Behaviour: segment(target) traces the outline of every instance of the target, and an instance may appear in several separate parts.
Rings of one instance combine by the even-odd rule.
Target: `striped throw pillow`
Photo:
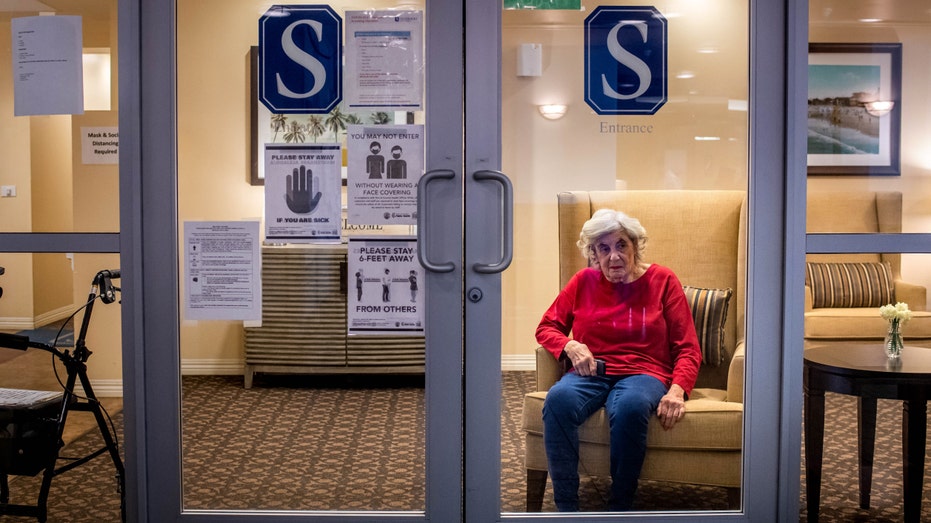
[[[727,316],[729,301],[733,293],[732,289],[710,289],[694,287],[684,285],[683,289],[689,304],[702,353],[703,363],[715,367],[724,362],[726,356],[725,341],[725,324]]]
[[[811,289],[814,308],[834,308],[877,307],[894,302],[894,283],[890,264],[886,262],[836,263],[820,263],[808,262],[806,270],[806,283]]]

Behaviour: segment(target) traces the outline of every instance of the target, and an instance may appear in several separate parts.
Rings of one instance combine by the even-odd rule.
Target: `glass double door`
[[[136,362],[138,416],[129,430],[137,435],[139,471],[129,487],[139,493],[136,513],[149,520],[272,521],[278,519],[494,521],[527,508],[523,397],[535,388],[535,326],[559,289],[556,194],[564,191],[645,190],[745,191],[754,227],[780,231],[782,156],[764,150],[751,162],[750,115],[754,102],[750,70],[774,58],[751,54],[751,2],[668,2],[651,9],[666,22],[658,29],[649,17],[625,29],[636,33],[669,29],[662,46],[665,106],[654,115],[604,115],[585,92],[588,19],[600,7],[635,8],[638,3],[547,2],[548,10],[499,0],[403,2],[342,2],[325,5],[346,23],[354,13],[416,13],[423,39],[404,40],[400,54],[422,59],[409,68],[423,83],[422,107],[396,111],[338,109],[342,115],[263,115],[255,84],[262,65],[256,62],[258,21],[276,10],[268,1],[176,0],[173,6],[140,4],[142,24],[150,34],[170,34],[172,44],[142,40],[140,149],[126,151],[141,168],[139,222],[126,222],[141,239],[141,256],[123,263],[140,282],[137,318],[128,336],[145,349]],[[190,315],[192,293],[207,283],[193,280],[190,230],[219,223],[259,222],[262,317],[247,322]],[[342,151],[338,241],[308,242],[269,237],[269,208],[292,211],[298,189],[270,179],[268,151],[302,144],[307,149],[334,147]],[[422,129],[423,141],[417,193],[415,223],[377,223],[353,217],[367,190],[391,190],[386,171],[375,177],[364,164],[368,155],[393,156],[392,134]],[[780,445],[760,445],[739,464],[745,494],[744,513],[775,514],[774,468],[749,463],[775,464]],[[352,258],[367,242],[415,245],[417,260],[392,266],[375,251],[361,271]],[[749,284],[765,290],[748,299],[745,311],[779,316],[778,305],[759,297],[779,293],[778,264],[775,272],[748,272]],[[354,314],[422,308],[423,332],[411,335],[384,323],[385,316]],[[778,335],[748,326],[745,335],[762,347],[752,365],[779,367]],[[759,405],[755,415],[766,422],[737,435],[736,440],[771,437],[776,404]],[[746,392],[779,389],[779,376],[769,373],[745,382]],[[601,92],[614,100],[631,98],[637,87],[621,84]],[[759,128],[756,140],[781,137],[783,120]],[[350,328],[360,318],[383,326],[377,335]],[[371,132],[385,136],[377,149],[353,137]],[[691,507],[655,506],[647,510],[721,510],[714,504]],[[778,233],[760,241],[781,253]],[[343,26],[343,49],[351,50],[349,24]],[[321,194],[323,179],[309,178]],[[554,511],[550,494],[542,510]],[[596,499],[585,511],[602,510]]]

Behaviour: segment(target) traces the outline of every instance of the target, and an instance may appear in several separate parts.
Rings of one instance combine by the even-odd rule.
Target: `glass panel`
[[[926,134],[922,107],[928,103],[922,93],[928,87],[920,70],[926,65],[910,60],[931,47],[925,36],[931,24],[931,15],[922,1],[906,1],[880,7],[865,1],[847,2],[840,6],[816,0],[810,3],[809,38],[813,51],[834,51],[824,55],[847,68],[847,73],[861,71],[866,79],[873,78],[878,87],[856,86],[842,80],[827,66],[809,65],[809,129],[828,119],[831,129],[841,134],[840,142],[854,140],[855,131],[881,142],[886,139],[899,143],[899,169],[888,176],[879,176],[851,167],[839,167],[831,173],[811,172],[808,178],[807,229],[808,233],[926,233],[931,231],[931,215],[928,210],[926,180],[931,161],[920,137]],[[925,288],[931,285],[931,277],[923,264],[925,255],[861,254],[809,254],[808,261],[826,263],[888,263],[888,268],[880,268],[883,275],[888,270],[895,281],[904,281]],[[896,103],[888,114],[871,114],[863,101],[864,93],[878,93],[878,98],[885,98],[886,62],[874,63],[874,56],[887,53],[889,49],[870,47],[875,42],[894,43],[909,51],[901,55],[900,89],[890,92]],[[869,156],[845,146],[833,154],[838,162],[867,161]],[[923,297],[903,298],[898,287],[893,299],[907,301],[913,310],[925,310],[928,305]],[[819,332],[806,315],[806,342],[825,337],[829,332]],[[813,140],[825,141],[824,135],[809,130],[809,153],[816,145]],[[819,95],[814,91],[834,84],[836,80],[836,96]],[[858,44],[846,49],[833,49],[827,44],[840,41]],[[909,93],[906,112],[900,109],[907,104],[901,93]],[[874,342],[881,333],[873,333]]]
[[[734,495],[741,485],[742,377],[745,260],[744,197],[748,184],[749,2],[663,2],[654,5],[657,13],[613,8],[641,5],[635,2],[581,3],[581,9],[506,10],[503,14],[502,83],[503,169],[514,182],[515,260],[503,277],[503,350],[502,505],[504,511],[556,511],[550,464],[560,451],[543,447],[543,430],[568,438],[564,468],[570,472],[581,455],[580,511],[603,511],[618,507],[612,500],[607,423],[601,414],[591,417],[578,450],[571,443],[572,426],[542,420],[543,391],[561,374],[560,364],[546,350],[535,357],[535,331],[568,279],[586,264],[576,245],[582,224],[596,208],[610,207],[638,218],[651,237],[643,254],[643,262],[672,269],[682,284],[701,289],[732,289],[731,297],[709,297],[709,303],[728,303],[723,322],[723,350],[715,351],[717,337],[703,328],[704,361],[690,399],[707,398],[728,411],[721,452],[708,454],[698,441],[709,436],[706,418],[697,403],[687,404],[685,417],[667,432],[650,420],[646,457],[632,507],[644,511],[737,509]],[[606,358],[608,376],[648,371],[620,355],[638,350],[631,345],[604,346],[604,340],[630,335],[622,329],[604,334],[579,326],[588,319],[577,301],[572,313],[550,310],[553,321],[572,329],[575,339],[603,340],[585,344],[597,358]],[[604,102],[627,97],[640,104],[622,103],[618,109],[642,111],[636,114],[611,114]],[[694,449],[670,452],[659,447],[662,438],[673,438]],[[654,114],[643,114],[644,102],[654,102],[665,93],[666,101]],[[669,363],[650,367],[663,378],[663,392],[672,370]],[[565,487],[569,506],[574,490],[571,480],[556,478]],[[557,203],[557,195],[566,191],[606,191],[566,196]],[[566,345],[557,335],[548,348],[558,352]],[[621,64],[613,77],[598,68]],[[639,465],[622,467],[636,478]],[[668,361],[671,343],[659,347]]]
[[[425,502],[424,336],[402,322],[385,323],[390,311],[408,313],[423,307],[423,271],[409,249],[415,227],[395,221],[377,222],[349,215],[352,190],[372,190],[376,200],[405,189],[404,175],[420,175],[422,148],[402,146],[385,131],[386,140],[360,139],[379,125],[423,125],[424,112],[350,107],[345,90],[342,103],[328,114],[273,114],[259,100],[259,20],[273,4],[222,0],[177,0],[179,232],[207,222],[261,223],[261,322],[193,319],[186,311],[181,326],[183,504],[186,509],[281,510],[424,511]],[[266,153],[274,147],[299,143],[343,152],[334,165],[343,175],[310,189],[328,193],[309,199],[310,213],[295,208],[296,195],[281,182],[281,172],[267,173]],[[334,194],[339,191],[342,226],[330,241],[307,241],[280,230],[270,232],[263,220],[285,205],[298,216],[287,223],[313,223],[313,206]],[[422,29],[424,3],[374,2],[336,2],[328,5],[342,20],[343,36],[348,39],[350,11],[369,9],[416,13],[421,17],[413,38],[399,44],[421,58],[423,41],[415,38]],[[186,274],[180,296],[202,296],[209,283]],[[361,189],[347,173],[360,153],[370,178]],[[191,243],[185,240],[181,263],[186,272],[196,263],[212,263],[207,251],[198,262]],[[357,323],[361,317],[384,331],[369,333]],[[344,47],[345,67],[350,67],[349,52],[360,50],[356,41]],[[422,62],[406,63],[415,73],[422,73]],[[408,161],[406,174],[397,169],[400,156]],[[266,199],[274,184],[282,193]],[[312,183],[321,183],[315,166]],[[320,165],[325,174],[334,164]]]
[[[847,366],[868,360],[870,367],[889,371],[883,386],[889,387],[905,373],[912,372],[922,347],[931,347],[931,315],[926,290],[931,283],[931,257],[907,252],[926,249],[928,242],[905,233],[926,233],[931,231],[926,182],[931,160],[926,146],[927,64],[920,58],[929,51],[928,31],[931,26],[931,12],[925,2],[910,0],[880,5],[863,0],[841,3],[812,0],[809,5],[807,233],[880,233],[890,235],[884,248],[903,252],[874,253],[878,243],[873,239],[856,239],[846,247],[860,250],[856,253],[806,254],[804,341],[806,360],[817,360],[843,350]],[[820,496],[812,495],[818,485],[812,470],[817,461],[810,453],[818,446],[803,449],[801,518],[818,509],[823,519],[845,518],[857,492],[855,475],[834,474],[830,471],[856,470],[856,458],[845,464],[848,457],[856,455],[859,402],[854,396],[836,393],[828,386],[824,398],[823,454]],[[901,402],[877,395],[874,471],[902,465],[904,440],[883,441],[906,428]],[[886,479],[873,474],[870,511],[905,513],[905,519],[923,519],[919,500],[904,509],[901,494],[894,500],[875,495],[886,488]],[[897,322],[905,344],[899,358],[885,357],[885,337]],[[817,427],[819,408],[818,393],[806,398],[805,428]],[[805,434],[802,442],[819,441],[818,430]],[[820,383],[816,375],[807,382],[806,394]],[[887,488],[901,490],[901,483],[892,483]],[[845,375],[856,376],[856,370],[844,370]],[[881,307],[895,304],[898,312]],[[910,448],[924,448],[921,441]]]
[[[77,459],[102,447],[101,432],[115,435],[117,447],[123,443],[121,309],[117,301],[100,299],[100,287],[92,285],[100,271],[120,268],[118,254],[0,253],[0,332],[29,337],[30,349],[22,351],[0,346],[0,385],[5,389],[58,392],[65,391],[71,378],[80,378],[79,362],[86,362],[86,376],[90,381],[92,393],[79,383],[72,389],[78,400],[69,411],[62,430],[64,446],[58,455]],[[57,475],[53,478],[47,507],[49,521],[120,521],[120,495],[115,481],[116,471],[109,457],[103,456],[81,466],[70,474]],[[15,408],[7,409],[9,397],[3,397],[2,440],[4,479],[9,470],[9,503],[35,507],[42,486],[44,465],[35,470],[36,450],[49,448],[31,442],[41,441],[36,434],[47,434],[54,439],[60,408],[56,403],[41,414],[53,421],[46,425],[33,425],[33,418],[22,418]],[[98,400],[106,421],[102,429],[88,409],[90,393]],[[89,504],[69,502],[69,498],[58,494],[81,490],[95,502]],[[21,433],[26,442],[17,456],[13,456],[10,441]],[[89,309],[91,313],[85,335],[81,337],[81,326]],[[90,353],[76,349],[76,339],[88,349]],[[112,278],[110,283],[118,289],[120,281]],[[36,430],[27,435],[18,430]],[[95,295],[89,300],[88,288]],[[59,468],[66,462],[58,461]],[[116,300],[121,296],[117,289]]]
[[[32,114],[14,103],[13,67],[0,68],[0,152],[4,160],[4,168],[0,175],[0,232],[115,232],[119,231],[118,186],[119,133],[118,124],[117,0],[96,0],[77,3],[64,0],[51,0],[37,4],[43,13],[80,17],[83,79],[74,78],[74,83],[81,81],[84,94],[83,114],[40,114],[49,103],[38,101],[38,114],[14,116],[19,113]],[[11,63],[12,19],[38,16],[28,2],[20,11],[0,10],[0,62]]]
[[[808,255],[810,263],[806,283],[806,302],[804,310],[805,358],[835,366],[867,367],[872,372],[887,372],[881,393],[877,391],[872,471],[901,469],[905,450],[904,436],[911,432],[906,424],[908,408],[903,411],[905,392],[898,398],[887,394],[898,389],[892,385],[916,370],[915,365],[924,364],[917,372],[926,372],[927,363],[922,356],[931,345],[931,317],[926,300],[926,282],[931,274],[931,254],[880,254],[859,253]],[[818,431],[803,436],[800,519],[805,519],[817,506],[822,520],[847,520],[858,507],[858,405],[858,396],[850,390],[872,390],[865,384],[845,390],[846,382],[840,380],[832,384],[816,382],[826,391],[823,395],[823,446],[821,462],[820,497],[812,496],[811,451],[816,445],[807,446],[810,436],[819,442]],[[869,513],[905,514],[901,476],[873,473]],[[897,358],[888,358],[885,345],[894,320],[905,344]],[[817,417],[805,420],[804,429],[815,426],[819,410],[807,404],[805,414]],[[874,268],[881,262],[888,262],[892,270],[888,278]],[[923,511],[918,500],[916,520],[926,519],[929,513],[926,503]],[[857,376],[856,370],[845,370],[837,375]],[[899,311],[880,308],[895,303]],[[920,442],[912,448],[924,449]],[[841,266],[852,272],[840,271]],[[906,311],[899,303],[907,305]]]
[[[931,232],[927,182],[931,165],[931,154],[926,146],[928,133],[925,116],[929,109],[925,56],[931,48],[926,36],[931,25],[931,15],[925,2],[909,0],[880,5],[864,0],[840,3],[812,0],[809,7],[809,26],[808,175],[809,208],[808,231],[842,233],[885,232],[922,233]],[[891,101],[891,109],[883,110],[875,108],[876,101]],[[876,197],[883,192],[893,193],[887,197]]]

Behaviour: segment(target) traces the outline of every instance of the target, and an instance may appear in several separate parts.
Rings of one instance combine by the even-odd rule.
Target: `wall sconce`
[[[550,120],[556,120],[562,118],[566,114],[568,106],[563,104],[545,104],[538,106],[538,110],[543,117]]]
[[[895,103],[892,101],[873,101],[869,102],[864,102],[864,109],[871,115],[879,117],[886,115],[894,108]]]

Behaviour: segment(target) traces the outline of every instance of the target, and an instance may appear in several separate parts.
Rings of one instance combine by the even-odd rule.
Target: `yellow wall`
[[[250,46],[257,45],[257,21],[263,10],[230,9],[223,0],[189,1],[178,2],[178,119],[179,233],[185,221],[216,220],[238,220],[261,217],[265,211],[263,186],[252,186],[247,182],[250,165],[249,79],[248,56]],[[184,321],[181,325],[181,359],[242,360],[242,323],[221,321]]]
[[[526,12],[504,11],[503,80],[502,90],[504,170],[515,183],[515,260],[504,276],[504,354],[527,355],[532,351],[532,333],[542,311],[541,304],[550,302],[556,291],[556,262],[552,232],[555,228],[555,194],[561,190],[614,188],[619,178],[630,187],[654,186],[657,172],[673,173],[683,185],[711,188],[745,188],[747,158],[746,111],[723,111],[727,115],[714,128],[736,134],[741,140],[697,148],[692,144],[694,129],[684,124],[697,119],[719,118],[729,99],[747,100],[747,12],[727,3],[728,8],[694,13],[694,2],[670,1],[658,6],[659,10],[685,12],[679,23],[670,47],[670,68],[695,67],[692,52],[699,43],[689,40],[687,23],[706,24],[702,32],[726,34],[722,49],[736,48],[734,57],[720,58],[700,72],[708,82],[727,86],[716,86],[716,105],[703,113],[688,102],[688,85],[670,86],[671,101],[656,118],[640,117],[662,130],[646,139],[594,132],[601,120],[582,104],[581,59],[582,24],[587,12],[549,12],[541,15],[559,18],[553,23],[528,25]],[[265,9],[231,9],[221,0],[180,1],[179,6],[178,76],[179,164],[179,220],[240,220],[264,215],[263,189],[246,184],[249,164],[249,143],[247,54],[250,46],[257,44],[257,18]],[[181,333],[182,360],[216,359],[235,361],[241,358],[242,332],[241,322],[183,322]],[[532,79],[515,76],[516,46],[524,41],[544,43],[544,77]],[[572,104],[566,117],[558,121],[543,120],[536,112],[537,103],[566,102]],[[668,140],[686,141],[688,161],[655,152]]]
[[[183,0],[178,2],[178,121],[179,231],[185,221],[260,219],[264,214],[264,187],[248,185],[250,162],[250,89],[248,69],[249,47],[258,45],[258,18],[275,2],[259,3],[252,8],[231,7],[229,0]],[[183,321],[181,325],[181,356],[188,362],[212,360],[228,365],[242,362],[242,322],[220,321]],[[394,6],[395,2],[366,2],[352,1],[333,4],[336,9],[370,9],[385,5]],[[183,286],[179,291],[183,297]]]
[[[34,321],[33,300],[34,293],[33,284],[33,255],[18,253],[0,253],[0,266],[5,267],[5,274],[0,277],[0,285],[3,289],[3,295],[0,299],[0,330],[7,331],[16,331],[31,327]]]
[[[542,314],[558,293],[557,219],[556,194],[566,190],[659,189],[693,188],[708,189],[747,189],[748,127],[745,105],[748,97],[748,14],[745,2],[693,2],[672,0],[653,4],[660,12],[679,14],[669,18],[668,101],[655,115],[614,117],[597,115],[584,101],[583,25],[595,2],[582,2],[588,8],[582,12],[510,11],[503,12],[502,85],[503,170],[514,184],[514,261],[503,275],[502,354],[524,364],[535,347],[534,332]],[[521,43],[542,43],[543,75],[538,77],[521,77],[516,75],[518,48]],[[546,120],[538,114],[537,105],[549,103],[569,104],[567,114],[559,120]],[[607,125],[652,126],[650,133],[639,134],[603,132]],[[706,35],[713,35],[718,54],[704,56],[695,51],[710,44]],[[713,134],[725,138],[716,142],[697,142],[694,136]],[[676,75],[688,69],[695,78],[680,80]]]
[[[71,135],[71,115],[66,115],[19,117],[30,120],[31,148],[31,187],[34,198],[32,202],[33,232],[56,232],[73,230],[72,176],[71,169],[72,146]]]
[[[902,42],[902,65],[901,176],[816,176],[808,178],[808,191],[842,190],[859,191],[900,191],[903,195],[903,233],[931,232],[931,122],[931,61],[927,58],[931,52],[931,31],[927,25],[913,24],[858,24],[854,25],[834,23],[830,24],[811,24],[809,37],[811,42],[889,43]],[[931,288],[931,256],[904,254],[902,258],[902,275],[904,280]],[[931,291],[926,306],[931,311]]]
[[[71,262],[63,253],[38,253],[33,255],[33,281],[34,302],[33,313],[35,325],[43,325],[64,317],[71,313],[73,308],[73,277],[71,267]]]
[[[84,47],[110,47],[112,60],[111,91],[113,111],[87,113],[83,115],[13,116],[12,68],[0,66],[0,155],[3,159],[0,185],[16,185],[17,197],[0,199],[0,232],[115,232],[119,230],[118,165],[83,165],[81,157],[80,126],[117,126],[117,8],[115,0],[111,0],[109,17],[82,17]],[[86,302],[91,281],[99,269],[119,267],[119,255],[49,253],[45,254],[5,254],[0,254],[0,266],[6,267],[6,274],[0,277],[4,293],[0,303],[0,328],[8,331],[32,328],[66,317]],[[119,393],[117,385],[122,378],[119,306],[102,306],[98,301],[87,342],[95,354],[88,363],[92,380],[105,383],[113,381],[113,389],[97,390],[100,395]],[[0,20],[0,51],[0,63],[11,63],[10,19],[7,15]],[[78,328],[83,315],[79,313],[75,321]]]
[[[663,134],[646,137],[597,133],[591,130],[602,121],[582,103],[578,45],[584,13],[568,14],[577,20],[531,27],[521,17],[527,13],[505,12],[502,88],[504,170],[515,183],[515,260],[503,279],[505,317],[503,341],[505,355],[530,355],[532,332],[542,310],[558,289],[551,231],[555,229],[555,194],[561,190],[663,187],[745,188],[748,144],[739,140],[747,115],[739,110],[722,113],[719,107],[706,107],[715,115],[727,115],[714,125],[723,134],[737,130],[738,141],[709,146],[690,144],[681,155],[665,155],[657,142],[681,142],[696,134],[690,123],[707,117],[689,103],[690,91],[670,82],[670,103],[654,117],[632,117],[627,123],[651,122]],[[178,106],[179,226],[186,220],[240,220],[263,216],[263,189],[246,184],[250,159],[248,49],[257,43],[257,19],[272,2],[257,4],[254,9],[232,8],[227,0],[179,1]],[[861,25],[812,27],[812,41],[904,42],[902,95],[907,104],[902,131],[902,176],[892,178],[850,177],[810,178],[809,186],[812,191],[841,187],[862,190],[901,190],[905,195],[905,232],[931,231],[931,152],[926,145],[931,128],[929,93],[931,34],[922,26],[878,26],[866,29]],[[704,16],[681,17],[670,44],[670,70],[700,66],[699,78],[714,78],[718,105],[747,98],[746,11],[733,11],[743,3],[700,3]],[[42,194],[52,194],[55,179],[33,174],[44,154],[61,154],[62,147],[45,150],[33,143],[39,124],[36,118],[1,117],[0,152],[4,160],[0,183],[17,185],[18,198],[0,199],[0,231],[43,230],[51,219],[41,212],[33,185],[44,183]],[[59,144],[76,152],[71,160],[73,228],[82,231],[118,231],[117,193],[102,199],[106,187],[116,188],[117,167],[81,165],[77,132],[81,126],[116,126],[117,111],[106,113],[92,113],[71,119],[71,143]],[[6,294],[0,302],[0,319],[33,317],[54,303],[34,303],[43,290],[31,286],[34,267],[61,271],[65,262],[55,257],[36,262],[29,254],[3,254],[0,263],[9,270],[0,280]],[[182,358],[190,360],[241,360],[241,324],[237,322],[186,322],[182,324]],[[97,305],[92,333],[96,351],[91,363],[98,378],[115,379],[119,373],[119,307]],[[706,26],[701,29],[730,39],[719,50],[732,53],[719,70],[683,53],[703,43],[689,40],[691,20]],[[83,303],[90,280],[99,269],[119,266],[114,256],[76,255],[72,294],[74,303]],[[516,46],[527,41],[544,44],[544,77],[526,78],[515,76]],[[90,47],[111,47],[116,68],[115,1],[110,22],[85,23],[85,44]],[[928,263],[922,256],[902,256],[905,278],[931,287]],[[535,105],[550,102],[570,103],[568,115],[560,121],[547,121],[536,115]],[[12,89],[0,89],[0,115],[12,115]],[[657,7],[665,11],[697,8],[698,3],[669,1]],[[0,63],[10,61],[10,38],[0,39]],[[0,68],[0,82],[11,86],[10,68]],[[69,200],[58,193],[56,208],[68,208]],[[373,3],[350,2],[349,9],[371,8]],[[9,34],[9,20],[0,20],[0,33]],[[61,279],[40,277],[37,271],[36,285]],[[713,12],[716,4],[729,6],[726,11]]]
[[[17,198],[0,198],[0,232],[26,232],[32,230],[30,175],[30,131],[29,118],[13,118],[14,106],[12,87],[12,67],[0,67],[0,85],[10,87],[0,89],[0,156],[3,160],[0,169],[0,185],[16,185]],[[6,274],[0,277],[0,286],[5,291],[0,301],[0,329],[17,329],[26,322],[31,322],[33,315],[32,261],[31,254],[14,254],[0,253],[0,265],[6,268]],[[12,60],[10,31],[11,27],[9,19],[0,19],[0,64],[10,64]]]
[[[31,168],[32,220],[34,232],[56,232],[73,230],[73,215],[71,119],[70,115],[20,117],[30,121]],[[71,263],[60,253],[33,254],[33,323],[38,326],[54,321],[70,313],[73,304]]]
[[[83,27],[85,47],[109,47],[111,55],[111,110],[86,112],[72,117],[72,162],[74,209],[74,230],[84,232],[118,232],[120,223],[119,208],[119,165],[82,164],[80,134],[80,127],[119,127],[118,99],[118,65],[119,49],[117,41],[117,0],[110,0],[109,20],[88,20]],[[88,361],[88,373],[94,383],[95,392],[100,396],[121,395],[122,365],[121,309],[119,303],[106,304],[97,299],[86,341],[94,354]],[[87,301],[91,282],[99,270],[121,268],[118,254],[74,254],[73,287],[74,306],[82,305]],[[75,320],[76,335],[84,314],[78,314]]]
[[[0,89],[0,156],[3,160],[0,172],[0,185],[15,185],[17,189],[17,198],[0,198],[0,232],[20,232],[31,231],[32,226],[31,213],[30,166],[30,118],[13,117],[14,105],[12,86],[12,66],[0,67],[0,85],[6,86]],[[12,64],[11,46],[12,40],[10,37],[11,27],[9,19],[0,19],[0,64]]]

